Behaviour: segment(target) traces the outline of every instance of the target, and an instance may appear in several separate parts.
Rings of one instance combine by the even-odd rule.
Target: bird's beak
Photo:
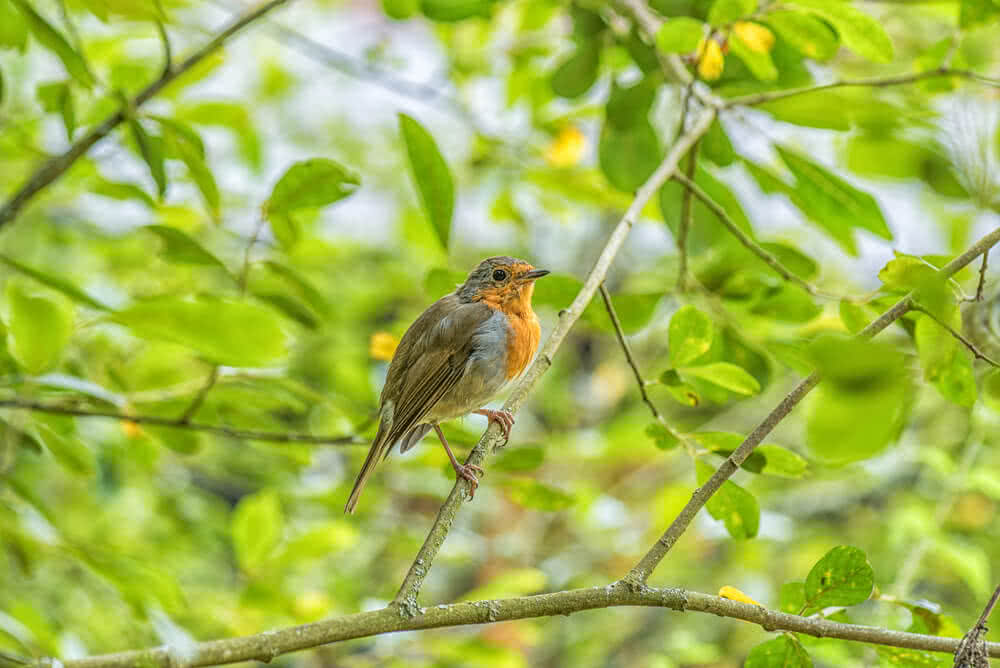
[[[520,276],[520,280],[525,282],[529,281],[533,281],[545,276],[551,272],[549,270],[541,269],[534,269],[525,273]]]

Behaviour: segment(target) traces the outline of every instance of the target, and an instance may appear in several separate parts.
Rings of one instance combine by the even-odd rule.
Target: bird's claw
[[[509,440],[511,431],[515,423],[514,415],[509,411],[505,410],[481,409],[476,413],[486,416],[490,422],[496,422],[502,429],[504,436],[504,444]]]
[[[471,464],[466,464],[455,468],[457,476],[469,482],[469,500],[473,499],[479,484],[478,476],[484,475],[484,470],[479,466]]]

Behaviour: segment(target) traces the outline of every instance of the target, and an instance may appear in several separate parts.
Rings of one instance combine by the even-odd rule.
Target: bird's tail
[[[378,463],[383,459],[385,454],[393,444],[389,439],[390,435],[391,420],[383,416],[374,440],[355,482],[344,511],[347,515],[354,512],[365,485]]]

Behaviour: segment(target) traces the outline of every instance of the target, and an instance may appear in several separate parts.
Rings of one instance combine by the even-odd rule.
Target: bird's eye
[[[502,269],[498,269],[494,271],[492,276],[495,281],[502,281],[506,279],[508,275],[507,271]]]

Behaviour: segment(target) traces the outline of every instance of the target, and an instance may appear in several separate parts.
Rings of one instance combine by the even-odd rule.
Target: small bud
[[[724,56],[720,44],[714,39],[702,40],[697,49],[697,69],[701,78],[705,80],[714,80],[720,77],[724,68]]]
[[[583,157],[586,147],[586,137],[575,125],[567,124],[561,128],[558,134],[546,148],[544,154],[545,161],[555,167],[569,167],[578,164]]]

